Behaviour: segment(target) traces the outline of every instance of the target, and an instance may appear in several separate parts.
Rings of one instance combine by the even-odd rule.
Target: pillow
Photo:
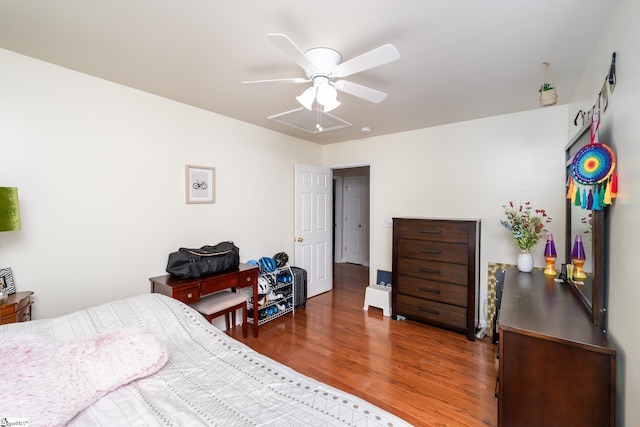
[[[156,372],[166,363],[168,356],[164,347],[155,336],[138,328],[124,328],[93,337],[67,342],[63,342],[32,334],[0,334],[0,376],[4,395],[0,401],[0,416],[8,418],[26,418],[31,426],[62,426],[87,407],[109,392],[123,385]]]

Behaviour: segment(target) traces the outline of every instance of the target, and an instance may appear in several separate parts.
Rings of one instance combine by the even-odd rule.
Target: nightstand
[[[0,324],[6,324],[27,321],[31,321],[31,306],[32,302],[30,298],[33,293],[32,291],[22,291],[24,292],[19,292],[9,295],[7,301],[1,304],[0,305]]]

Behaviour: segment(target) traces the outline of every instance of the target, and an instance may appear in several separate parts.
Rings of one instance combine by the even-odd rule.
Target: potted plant
[[[516,207],[513,202],[509,202],[508,205],[503,205],[505,215],[507,219],[499,221],[503,226],[511,232],[520,251],[518,258],[517,265],[519,270],[525,272],[530,272],[533,267],[533,260],[530,252],[533,247],[546,236],[547,232],[545,225],[551,222],[551,218],[549,217],[544,209],[533,209],[529,201]]]
[[[547,82],[546,82],[540,87],[539,92],[548,91],[552,90],[553,88],[552,84]]]
[[[539,93],[540,93],[539,100],[541,106],[545,106],[554,105],[557,101],[557,93],[554,87],[551,83],[545,82],[540,86]]]

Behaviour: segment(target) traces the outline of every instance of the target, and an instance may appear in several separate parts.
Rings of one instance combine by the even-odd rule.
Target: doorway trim
[[[334,252],[334,263],[340,263],[344,262],[344,257],[342,247],[343,247],[342,240],[342,221],[336,220],[336,212],[342,212],[343,208],[342,198],[343,194],[342,185],[343,187],[343,178],[340,176],[333,176],[333,168],[331,168],[333,177],[334,187],[334,192],[333,196],[334,200],[333,210],[334,216],[334,232],[333,236],[334,240],[333,242]]]
[[[343,163],[337,164],[327,165],[332,171],[338,169],[347,169],[361,167],[369,167],[369,207],[368,205],[369,213],[369,228],[368,232],[369,236],[369,283],[375,283],[375,271],[374,264],[375,266],[374,251],[373,230],[375,226],[374,217],[374,209],[372,208],[374,199],[374,164],[370,161],[366,161],[364,162]]]

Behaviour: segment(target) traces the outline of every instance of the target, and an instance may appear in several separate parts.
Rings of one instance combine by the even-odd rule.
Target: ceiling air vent
[[[299,108],[271,116],[267,118],[293,128],[313,134],[341,129],[353,126],[352,124],[330,114],[317,109],[311,111],[304,108]]]

